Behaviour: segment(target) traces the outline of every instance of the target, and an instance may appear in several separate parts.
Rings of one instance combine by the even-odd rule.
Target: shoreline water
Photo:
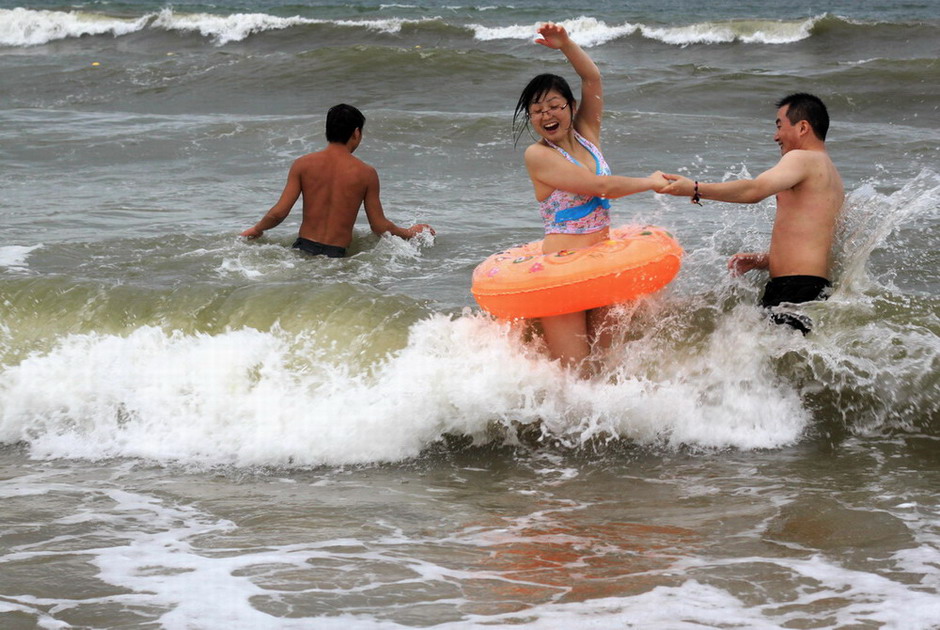
[[[424,0],[405,3],[219,4],[0,2],[0,337],[0,627],[12,630],[40,628],[553,628],[591,624],[652,628],[784,627],[934,629],[940,614],[940,528],[938,422],[940,135],[936,9],[904,2],[824,2],[811,10],[758,3],[568,3],[563,7],[526,0],[476,8]],[[480,313],[469,294],[470,272],[489,253],[541,237],[532,191],[510,127],[512,104],[533,73],[571,70],[529,39],[535,21],[563,18],[597,60],[605,78],[604,152],[616,173],[640,175],[659,168],[713,181],[755,175],[776,162],[772,102],[791,91],[817,91],[831,108],[830,150],[846,181],[847,203],[834,254],[835,295],[805,308],[818,327],[807,339],[765,323],[755,305],[765,278],[727,276],[728,255],[767,246],[774,203],[746,207],[640,194],[613,204],[614,222],[665,225],[687,251],[681,272],[663,293],[622,310],[618,338],[598,380],[581,383],[545,360],[537,341]],[[291,250],[298,213],[256,243],[236,237],[275,201],[292,158],[321,146],[325,108],[342,100],[358,105],[368,117],[360,157],[379,168],[385,210],[397,223],[432,223],[439,234],[409,242],[373,236],[361,219],[346,260],[310,260]]]

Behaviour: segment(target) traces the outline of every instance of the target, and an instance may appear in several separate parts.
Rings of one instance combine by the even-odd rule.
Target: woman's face
[[[566,135],[571,128],[573,114],[572,107],[558,91],[550,90],[542,96],[540,100],[531,102],[528,108],[528,115],[530,123],[537,133],[546,139],[554,141]]]

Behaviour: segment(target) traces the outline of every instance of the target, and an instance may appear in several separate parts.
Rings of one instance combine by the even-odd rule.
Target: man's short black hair
[[[801,120],[806,120],[818,138],[825,141],[829,126],[829,117],[827,109],[823,101],[814,95],[806,93],[793,93],[780,100],[776,105],[778,109],[788,104],[787,117],[791,124],[795,124]]]
[[[336,142],[344,144],[348,142],[356,129],[362,129],[365,122],[365,116],[356,108],[347,104],[338,104],[329,109],[326,120],[326,138],[328,142],[332,143]]]

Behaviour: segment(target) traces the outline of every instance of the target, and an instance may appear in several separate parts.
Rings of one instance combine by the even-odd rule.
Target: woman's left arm
[[[593,60],[579,45],[572,40],[563,26],[552,23],[544,23],[537,29],[540,36],[535,42],[550,48],[561,50],[581,80],[581,96],[575,120],[575,128],[595,144],[599,143],[602,117],[604,106],[601,73]]]

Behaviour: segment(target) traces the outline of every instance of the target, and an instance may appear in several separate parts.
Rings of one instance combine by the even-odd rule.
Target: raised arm
[[[600,140],[601,121],[604,107],[603,100],[603,89],[600,71],[588,54],[576,43],[572,40],[563,26],[552,23],[544,23],[538,27],[539,38],[534,41],[544,46],[561,51],[569,62],[581,80],[581,96],[575,121],[575,126],[579,133],[596,143]]]
[[[252,227],[242,232],[240,236],[251,238],[258,238],[267,230],[275,227],[284,221],[289,214],[293,206],[299,197],[302,189],[301,187],[300,168],[296,160],[289,171],[286,185],[277,203],[269,209],[262,219]]]
[[[377,171],[369,166],[368,182],[364,202],[365,211],[372,232],[380,236],[386,232],[404,239],[410,239],[427,229],[432,235],[436,233],[431,226],[426,224],[416,224],[406,229],[398,226],[385,216],[380,197],[380,185]]]

